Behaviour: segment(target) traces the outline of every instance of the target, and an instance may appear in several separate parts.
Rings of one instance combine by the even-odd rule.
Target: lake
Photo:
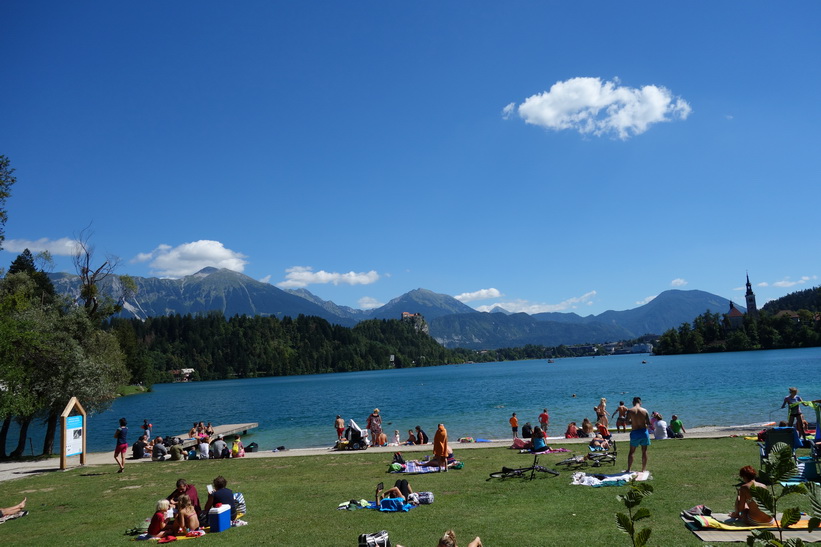
[[[337,439],[332,425],[337,414],[364,427],[367,416],[378,406],[383,418],[383,428],[390,438],[396,428],[404,441],[408,430],[419,424],[431,437],[438,423],[445,423],[451,439],[467,436],[493,439],[510,438],[509,417],[516,412],[522,426],[527,420],[536,425],[542,408],[549,408],[550,419],[549,435],[561,435],[570,421],[580,423],[585,416],[595,421],[594,407],[605,396],[610,414],[623,399],[629,407],[633,396],[641,396],[646,409],[660,412],[668,422],[672,413],[678,414],[687,428],[711,425],[727,426],[786,419],[786,410],[779,409],[789,386],[797,386],[803,399],[821,399],[821,383],[818,372],[821,361],[821,348],[672,356],[632,355],[558,359],[552,365],[543,360],[454,365],[407,369],[155,385],[152,392],[117,399],[108,410],[90,417],[87,426],[89,452],[114,451],[113,433],[121,416],[128,418],[130,444],[135,441],[144,418],[153,423],[155,435],[179,435],[189,430],[192,422],[201,420],[219,424],[258,422],[260,427],[244,438],[244,443],[257,442],[263,451],[282,446],[289,448],[328,447]],[[29,433],[38,454],[42,446],[42,428],[33,423]],[[16,431],[9,434],[9,446],[16,446]]]

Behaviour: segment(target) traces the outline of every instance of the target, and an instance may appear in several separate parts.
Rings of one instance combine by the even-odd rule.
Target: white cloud
[[[487,289],[482,289],[474,292],[464,293],[454,296],[455,299],[464,303],[481,300],[496,298],[503,296],[501,292],[494,288]]]
[[[138,254],[130,262],[145,262],[150,261],[150,266],[153,272],[162,277],[174,278],[192,274],[206,267],[224,268],[239,272],[243,271],[247,263],[246,256],[238,252],[225,248],[221,242],[208,240],[200,240],[173,247],[165,244],[161,244],[151,252]]]
[[[261,282],[264,283],[270,283],[271,277],[273,277],[269,274],[258,280]]]
[[[501,302],[490,305],[481,306],[476,308],[478,311],[487,312],[498,306],[512,313],[516,313],[523,312],[529,314],[533,314],[547,312],[559,312],[568,310],[577,309],[579,304],[589,304],[591,299],[597,294],[596,291],[591,291],[581,296],[570,298],[558,304],[535,303],[520,299],[508,302]]]
[[[379,280],[380,276],[376,271],[372,270],[368,272],[352,272],[344,273],[328,272],[321,270],[316,272],[310,267],[296,266],[286,270],[286,280],[276,284],[281,288],[301,288],[313,284],[324,284],[331,283],[335,285],[343,284],[354,285],[366,285],[374,283]]]
[[[646,304],[655,299],[657,295],[653,295],[647,297],[642,300],[638,301],[635,303],[637,306],[641,306]]]
[[[505,120],[509,119],[515,110],[515,106],[516,106],[515,102],[511,102],[502,109],[502,116]]]
[[[757,284],[756,283],[756,287],[760,287],[765,288],[763,287],[767,287],[770,285],[766,282],[761,282]]]
[[[6,239],[3,244],[5,251],[21,253],[27,248],[33,253],[47,251],[55,256],[71,256],[75,255],[77,248],[77,240],[65,237],[55,240],[51,240],[47,238],[41,238],[37,240],[15,239]]]
[[[362,297],[358,301],[359,308],[364,310],[373,309],[380,307],[384,305],[384,303],[380,302],[374,298],[370,297]]]
[[[785,288],[792,287],[796,285],[801,285],[806,283],[809,281],[817,279],[817,276],[803,276],[798,280],[794,281],[789,278],[791,277],[785,277],[783,280],[775,282],[772,285],[776,287]]]
[[[597,136],[612,134],[623,140],[642,133],[655,123],[687,118],[693,109],[683,98],[673,96],[671,92],[664,87],[649,85],[639,88],[620,86],[618,79],[603,82],[600,78],[578,77],[554,83],[549,90],[527,98],[518,107],[518,114],[527,123],[557,131],[568,129],[577,131],[582,134],[592,134]],[[503,108],[502,117],[509,117],[514,109],[514,102]]]
[[[671,286],[675,287],[679,287],[686,286],[688,283],[685,279],[681,278],[677,278],[671,281]]]

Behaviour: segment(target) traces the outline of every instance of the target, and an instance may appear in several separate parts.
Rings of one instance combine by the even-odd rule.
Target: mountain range
[[[428,322],[431,336],[446,347],[489,349],[537,344],[549,346],[608,342],[631,339],[647,334],[658,334],[692,320],[706,311],[725,313],[730,306],[727,299],[699,290],[667,290],[645,305],[626,311],[607,311],[597,315],[581,316],[575,313],[510,313],[498,307],[491,312],[480,312],[447,295],[420,288],[406,293],[375,309],[359,310],[326,301],[306,290],[283,290],[234,271],[209,267],[179,279],[169,279],[134,277],[137,288],[136,294],[125,299],[121,316],[138,318],[174,314],[205,314],[216,310],[227,317],[237,315],[295,317],[301,314],[321,317],[335,324],[350,326],[367,319],[399,319],[403,312],[420,313]],[[56,290],[75,299],[79,296],[79,279],[75,274],[49,274]],[[118,278],[111,275],[100,284],[100,291],[118,300],[124,294]]]

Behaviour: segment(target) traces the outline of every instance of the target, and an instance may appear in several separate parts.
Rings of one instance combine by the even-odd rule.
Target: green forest
[[[744,316],[742,325],[733,326],[727,316],[708,311],[694,319],[693,323],[684,323],[676,329],[671,329],[662,334],[654,349],[654,353],[661,355],[692,353],[814,347],[821,345],[821,286],[794,293],[768,303],[758,312],[758,317]]]

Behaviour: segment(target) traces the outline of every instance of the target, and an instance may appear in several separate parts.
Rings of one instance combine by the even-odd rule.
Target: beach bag
[[[258,444],[255,442],[251,442],[246,448],[246,452],[258,452]]]
[[[247,508],[244,496],[241,492],[235,492],[234,495],[235,505],[237,514],[244,514],[247,512]]]
[[[388,533],[385,529],[379,532],[370,534],[361,534],[359,537],[359,547],[391,547],[391,544]]]
[[[418,495],[420,504],[432,504],[434,501],[434,496],[433,492],[419,492]]]

